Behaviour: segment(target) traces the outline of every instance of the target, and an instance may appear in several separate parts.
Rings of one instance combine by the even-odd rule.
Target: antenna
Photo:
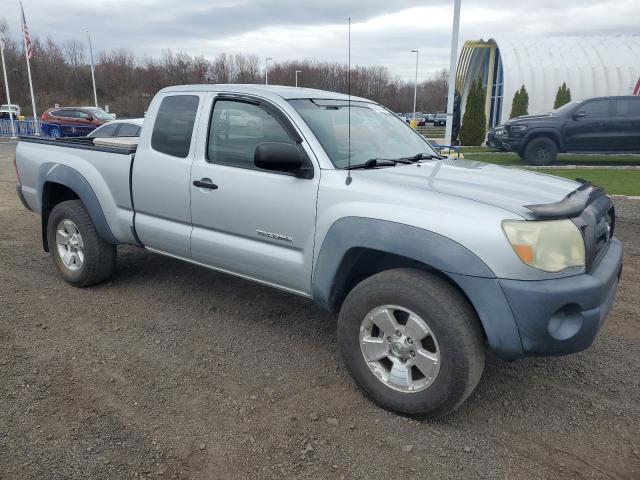
[[[350,116],[351,110],[351,60],[350,37],[350,17],[348,17],[348,73],[347,77],[348,83],[348,173],[346,181],[346,185],[350,185],[352,181],[351,172],[351,114]]]

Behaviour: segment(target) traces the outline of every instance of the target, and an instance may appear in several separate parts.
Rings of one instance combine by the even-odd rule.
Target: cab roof
[[[221,92],[258,95],[266,98],[273,97],[279,97],[286,100],[299,99],[307,99],[348,100],[350,96],[343,94],[316,89],[275,85],[245,84],[195,84],[191,85],[172,86],[163,89],[158,93],[185,92]],[[361,97],[351,96],[351,100],[356,101],[372,102],[372,101]]]

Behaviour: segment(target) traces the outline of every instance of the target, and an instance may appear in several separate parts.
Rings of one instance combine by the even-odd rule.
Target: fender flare
[[[463,245],[434,232],[390,221],[359,217],[345,217],[338,220],[331,226],[322,243],[314,267],[312,281],[312,295],[315,301],[325,308],[332,310],[338,292],[334,291],[335,280],[343,261],[352,249],[365,248],[395,254],[427,265],[447,276],[466,296],[475,309],[493,351],[505,360],[523,356],[522,344],[515,318],[493,271],[477,256]]]
[[[115,244],[119,243],[113,234],[110,228],[98,199],[94,191],[87,180],[76,170],[66,165],[51,163],[43,163],[39,169],[36,190],[37,197],[40,201],[40,211],[42,222],[42,226],[43,248],[48,252],[47,226],[49,214],[51,209],[45,203],[44,198],[45,188],[48,183],[54,183],[64,185],[75,193],[83,203],[89,214],[99,236],[108,243]]]
[[[548,127],[543,127],[541,128],[535,128],[527,132],[523,140],[523,150],[530,140],[531,141],[532,137],[547,136],[551,137],[555,140],[558,145],[558,151],[564,151],[565,147],[562,135],[560,131],[556,129]]]
[[[314,267],[312,282],[313,299],[327,308],[332,301],[334,279],[343,260],[351,249],[362,248],[377,250],[401,256],[430,266],[435,269],[445,273],[449,272],[487,278],[495,278],[493,271],[479,258],[465,247],[454,241],[439,234],[416,227],[390,221],[360,217],[343,217],[335,222],[328,231],[320,248]]]

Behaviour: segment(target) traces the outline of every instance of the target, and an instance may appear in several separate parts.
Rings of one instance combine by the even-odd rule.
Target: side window
[[[266,110],[259,106],[243,102],[230,100],[219,100],[215,102],[211,120],[207,150],[207,158],[209,162],[250,169],[255,169],[254,160],[255,149],[261,142],[281,142],[296,145],[279,121]]]
[[[591,118],[606,117],[610,116],[609,113],[609,100],[596,100],[584,104],[577,109],[580,111],[584,111],[586,115],[586,118]]]
[[[75,111],[73,110],[59,110],[56,112],[56,116],[60,117],[69,118],[75,118]]]
[[[78,110],[74,113],[76,113],[76,118],[83,119],[87,119],[91,116],[89,114],[83,111]]]
[[[118,133],[118,137],[135,137],[139,136],[140,132],[140,127],[136,125],[126,123],[122,123],[120,129]]]
[[[176,95],[164,97],[157,113],[152,134],[151,145],[154,150],[176,157],[183,158],[188,157],[193,130],[199,102],[199,97],[194,95]]]
[[[101,127],[93,131],[89,136],[99,138],[114,137],[118,124],[114,123],[112,124],[108,124]]]
[[[616,112],[617,116],[622,117],[640,117],[640,98],[634,99],[615,99],[616,108]]]
[[[61,115],[61,111],[59,110],[54,110],[50,112],[49,111],[49,115],[56,117],[62,116]]]

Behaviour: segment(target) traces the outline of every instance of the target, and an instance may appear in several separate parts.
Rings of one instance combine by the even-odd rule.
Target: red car
[[[109,121],[113,121],[115,118],[100,108],[90,107],[60,107],[58,108],[51,108],[46,110],[41,117],[42,122],[53,125],[69,127],[82,127],[85,135],[94,129]],[[55,131],[55,126],[51,128]],[[61,132],[63,130],[57,129]]]

